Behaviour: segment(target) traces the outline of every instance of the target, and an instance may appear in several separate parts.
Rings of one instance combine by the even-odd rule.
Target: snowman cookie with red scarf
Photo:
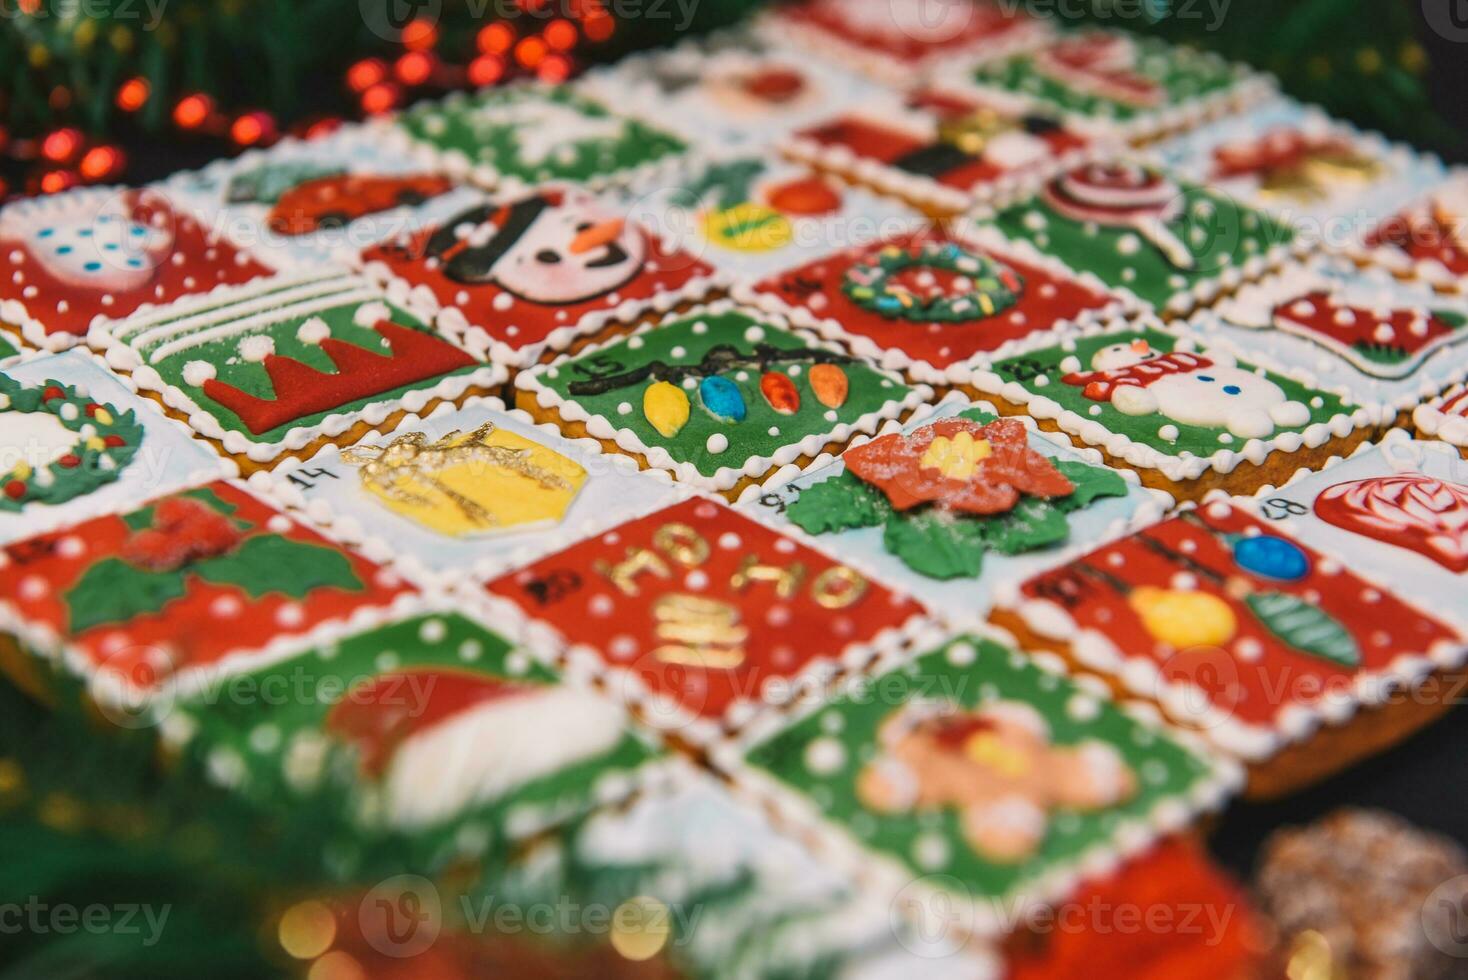
[[[610,322],[631,320],[649,310],[664,311],[707,292],[713,286],[713,269],[661,240],[619,210],[580,189],[549,187],[509,200],[487,201],[463,211],[434,228],[363,252],[367,273],[436,315],[439,326],[501,362],[531,364],[547,349],[556,350]]]

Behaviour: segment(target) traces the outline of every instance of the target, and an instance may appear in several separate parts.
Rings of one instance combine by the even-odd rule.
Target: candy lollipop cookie
[[[1179,187],[1159,172],[1135,163],[1092,163],[1071,170],[1055,178],[1042,191],[1042,198],[1060,214],[1074,221],[1091,222],[1113,228],[1130,228],[1158,249],[1172,266],[1187,270],[1195,268],[1195,257],[1167,225],[1182,215],[1183,197]]]

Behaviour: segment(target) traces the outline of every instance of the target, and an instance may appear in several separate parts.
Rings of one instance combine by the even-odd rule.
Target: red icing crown
[[[236,414],[255,435],[300,418],[339,407],[352,402],[450,372],[475,363],[469,355],[435,336],[382,319],[372,328],[387,341],[391,354],[379,354],[340,339],[326,338],[319,346],[337,367],[336,373],[324,373],[289,357],[270,354],[262,361],[275,395],[273,400],[257,398],[215,378],[207,380],[202,393]]]

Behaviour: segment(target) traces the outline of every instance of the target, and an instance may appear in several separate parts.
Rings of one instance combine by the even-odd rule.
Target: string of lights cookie
[[[939,322],[961,322],[991,316],[1017,303],[1024,281],[1017,273],[988,257],[965,250],[951,242],[925,242],[915,249],[892,246],[878,250],[872,257],[847,269],[841,290],[852,302],[883,317]],[[920,294],[898,277],[913,270],[923,270],[915,284],[924,293]],[[951,274],[946,287],[941,285],[934,272]]]
[[[751,354],[744,354],[732,345],[722,344],[711,347],[700,361],[692,364],[676,365],[658,359],[632,370],[620,371],[620,365],[613,366],[607,374],[571,383],[567,389],[572,396],[594,396],[637,385],[645,381],[664,381],[677,384],[687,378],[706,378],[738,370],[766,372],[775,365],[801,364],[820,365],[841,365],[854,363],[856,358],[831,350],[807,347],[784,349],[762,343],[754,346]],[[585,371],[587,366],[577,365],[575,369]]]
[[[0,476],[0,511],[19,511],[29,503],[60,504],[84,495],[116,479],[140,448],[145,430],[132,411],[121,412],[110,404],[92,401],[84,389],[49,380],[40,386],[30,386],[0,375],[0,414],[41,412],[52,416],[65,428],[78,434],[75,442],[60,455],[40,466],[21,457]]]

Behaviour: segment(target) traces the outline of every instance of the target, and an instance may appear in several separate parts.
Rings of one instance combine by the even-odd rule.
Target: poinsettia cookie
[[[1028,414],[1047,430],[1065,432],[1074,442],[1101,449],[1108,463],[1137,470],[1145,486],[1163,489],[1178,499],[1197,500],[1214,488],[1247,493],[1267,483],[1280,484],[1300,466],[1321,465],[1332,456],[1342,455],[1371,435],[1377,413],[1349,402],[1342,394],[1316,386],[1304,373],[1267,368],[1257,359],[1243,360],[1222,347],[1205,347],[1189,333],[1164,330],[1145,320],[1133,325],[1118,322],[1012,356],[974,374],[972,387],[1006,414]]]
[[[1456,168],[1440,183],[1370,229],[1358,241],[1345,243],[1350,251],[1400,272],[1409,272],[1432,283],[1457,289],[1468,272],[1468,172]]]
[[[431,314],[441,328],[499,363],[521,367],[613,322],[630,321],[650,311],[663,312],[708,293],[716,284],[713,269],[670,237],[661,235],[629,218],[630,205],[596,197],[574,186],[552,186],[482,201],[434,226],[363,251],[365,274],[383,285],[395,299]]]
[[[1300,234],[1325,245],[1340,248],[1359,243],[1363,235],[1403,207],[1425,187],[1441,182],[1447,173],[1441,161],[1373,133],[1363,133],[1315,108],[1278,96],[1241,113],[1218,120],[1157,146],[1154,151],[1170,171],[1251,203],[1293,225]]]
[[[1002,910],[1063,899],[1083,880],[1221,804],[1239,776],[1234,765],[1206,758],[1188,736],[1167,734],[1152,712],[1129,713],[1111,702],[1102,685],[1068,680],[1055,658],[1019,654],[998,632],[960,635],[912,659],[884,662],[879,671],[844,682],[830,701],[757,726],[744,741],[742,760],[729,751],[736,785],[751,786],[794,826],[812,828],[827,859],[856,868],[930,914],[947,913],[948,926],[987,935],[1011,927]]]
[[[648,722],[698,742],[740,729],[766,710],[816,690],[839,670],[858,668],[880,652],[898,649],[925,620],[918,602],[720,503],[695,497],[622,525],[489,583],[488,595],[512,602],[545,631],[542,648],[578,673],[598,675]]]
[[[787,155],[848,176],[941,214],[960,212],[977,202],[1007,199],[1054,172],[1076,166],[1101,145],[1093,137],[1070,128],[1032,100],[1014,94],[938,85],[867,100],[839,114],[829,114],[793,132],[781,145]]]
[[[1433,714],[1429,706],[1401,699],[1400,685],[1415,685],[1438,668],[1455,668],[1463,658],[1466,641],[1457,629],[1355,569],[1371,563],[1358,561],[1359,549],[1325,552],[1293,534],[1277,505],[1264,517],[1226,499],[1216,499],[1014,586],[1001,600],[997,621],[1021,634],[1030,648],[1055,651],[1079,669],[1099,673],[1131,693],[1158,703],[1167,715],[1250,764],[1250,794],[1266,798],[1315,781],[1396,740]],[[1348,520],[1331,502],[1352,491],[1326,492],[1325,513]],[[1393,583],[1415,597],[1408,582]]]
[[[1106,468],[1095,450],[1075,450],[1035,431],[1027,418],[997,418],[990,405],[969,406],[961,396],[948,399],[934,411],[845,452],[838,461],[814,469],[743,504],[747,510],[782,530],[799,529],[830,553],[883,580],[906,589],[951,622],[978,623],[987,617],[996,583],[1027,576],[1058,562],[1068,550],[1098,542],[1160,518],[1172,502],[1166,494],[1142,488],[1134,473]]]
[[[167,406],[185,415],[195,431],[221,444],[225,452],[254,468],[322,441],[341,437],[361,422],[378,424],[401,411],[420,411],[441,400],[454,400],[472,387],[487,388],[505,380],[505,369],[485,364],[441,336],[361,276],[328,266],[288,273],[158,307],[144,308],[126,319],[95,324],[89,338],[113,368],[129,373],[136,387],[160,393]]]
[[[499,399],[475,397],[460,407],[446,402],[425,416],[407,415],[393,428],[369,432],[350,447],[326,446],[308,461],[290,457],[269,473],[255,473],[249,482],[371,556],[393,564],[414,579],[442,583],[490,577],[678,500],[682,493],[663,472],[640,473],[635,461],[620,454],[604,454],[595,439],[564,439],[552,425],[535,423],[525,411],[505,409]]]
[[[295,263],[324,263],[466,207],[477,197],[445,175],[428,168],[409,151],[384,139],[372,128],[345,127],[326,136],[309,140],[286,139],[266,151],[251,151],[172,178],[166,185],[175,198],[235,243],[266,255],[281,269]]]
[[[136,190],[92,188],[18,201],[0,209],[0,323],[18,329],[34,346],[56,351],[82,342],[94,320],[125,316],[147,304],[161,304],[223,285],[245,283],[271,274],[272,270],[219,236],[217,231],[176,208],[165,193],[157,189]]]
[[[152,402],[138,396],[95,359],[79,351],[42,356],[0,368],[0,536],[0,545],[101,513],[113,512],[150,496],[235,475],[236,466],[191,437],[186,427],[164,415]]]
[[[653,754],[649,742],[632,733],[620,706],[586,688],[566,684],[506,635],[486,628],[453,611],[430,610],[346,634],[254,671],[223,677],[179,703],[163,724],[170,743],[200,759],[213,779],[269,807],[322,800],[377,827],[412,831],[414,846],[434,855],[456,847],[455,832],[471,824],[500,837],[520,838],[560,823],[633,790],[630,774]]]
[[[1349,390],[1358,403],[1379,407],[1386,423],[1468,375],[1468,297],[1455,293],[1442,293],[1421,282],[1402,281],[1380,267],[1361,268],[1347,259],[1320,257],[1303,266],[1292,267],[1244,289],[1215,307],[1195,314],[1190,325],[1205,339],[1237,348],[1241,354],[1257,353],[1278,364],[1308,370],[1321,384]]]
[[[957,58],[990,58],[1037,45],[1050,35],[1048,23],[1012,6],[986,0],[962,0],[947,2],[892,3],[887,0],[803,0],[769,9],[757,22],[757,29],[774,43],[833,56],[883,81],[902,85],[937,68],[943,62]]]
[[[98,685],[99,693],[141,692],[146,695],[183,691],[242,664],[279,658],[301,637],[349,622],[360,623],[389,615],[393,608],[416,600],[415,590],[388,571],[284,515],[235,483],[219,481],[5,545],[0,583],[0,619],[28,648],[61,661]]]
[[[1129,307],[1091,275],[1077,275],[1025,245],[1013,246],[994,237],[982,243],[962,234],[931,228],[841,250],[735,292],[740,298],[847,345],[859,355],[925,383],[952,384],[967,381],[972,368],[1032,342],[1035,337],[1110,319]]]
[[[1439,439],[1456,447],[1468,459],[1468,386],[1460,384],[1446,391],[1442,396],[1415,409],[1411,420],[1419,434]]]
[[[423,163],[511,192],[551,181],[569,181],[595,187],[636,179],[648,179],[676,161],[689,147],[682,138],[608,105],[602,101],[564,86],[520,84],[512,86],[486,89],[472,95],[456,93],[439,102],[422,104],[406,111],[391,125],[419,150]]]
[[[681,481],[736,498],[746,487],[763,482],[776,468],[810,459],[917,407],[932,391],[924,386],[912,387],[836,347],[791,332],[777,316],[757,316],[723,301],[666,318],[661,323],[516,376],[519,405],[539,418],[556,420],[569,435],[586,434],[643,459],[649,466],[670,471]]]
[[[764,154],[711,153],[685,167],[676,179],[665,179],[653,188],[632,188],[622,193],[632,220],[719,272],[722,280],[745,284],[803,264],[843,246],[864,245],[889,235],[917,228],[924,222],[920,215],[904,205],[804,167],[774,161]]]
[[[1167,314],[1182,314],[1222,293],[1283,263],[1304,244],[1291,227],[1205,186],[1174,180],[1168,173],[1148,163],[1129,159],[1084,164],[1048,180],[1035,195],[998,212],[979,225],[986,233],[996,229],[1010,239],[1026,242],[1081,274],[1090,274],[1121,295],[1133,297]]]
[[[1273,90],[1266,78],[1210,53],[1168,43],[1160,39],[1104,30],[1085,30],[1059,36],[1036,48],[1001,59],[985,59],[963,73],[971,82],[1036,98],[1061,113],[1070,125],[1094,131],[1137,138],[1186,127],[1265,97]]]

